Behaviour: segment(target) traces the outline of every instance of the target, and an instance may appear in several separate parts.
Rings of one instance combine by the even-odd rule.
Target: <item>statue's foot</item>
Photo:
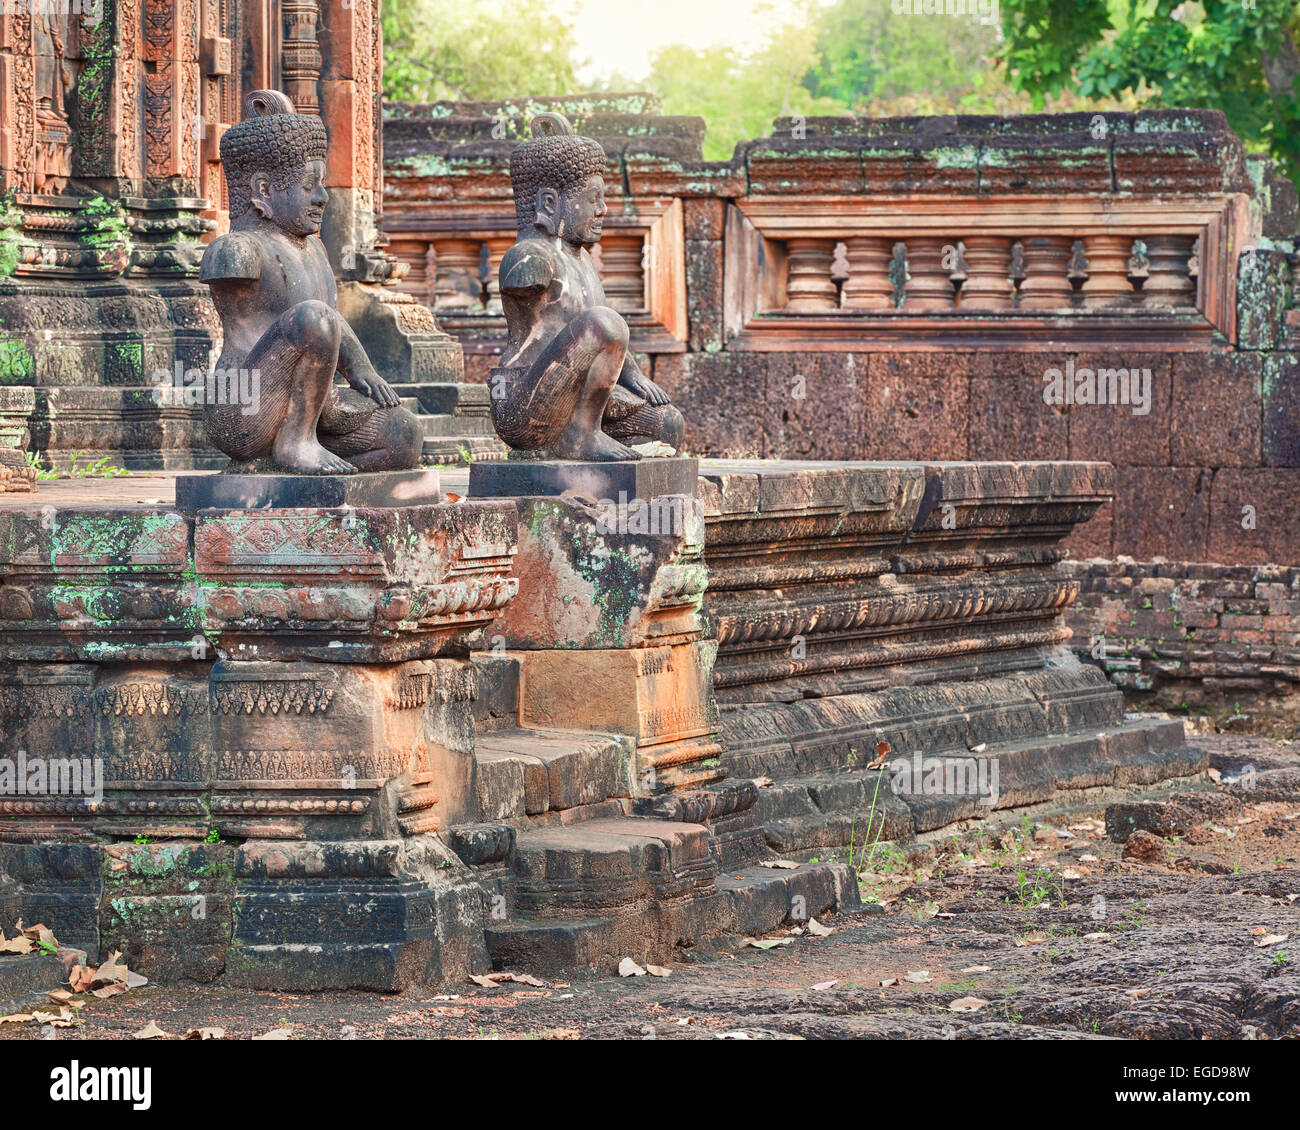
[[[636,460],[640,458],[639,454],[598,429],[592,433],[584,433],[579,436],[571,437],[566,434],[555,446],[556,454],[563,458],[587,461],[611,461]]]
[[[306,439],[296,442],[288,442],[282,439],[278,439],[271,454],[277,469],[282,473],[291,473],[315,475],[346,475],[358,473],[357,467],[341,457],[329,451],[313,439]]]

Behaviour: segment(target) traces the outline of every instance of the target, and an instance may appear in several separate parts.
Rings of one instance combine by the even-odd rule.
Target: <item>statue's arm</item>
[[[340,314],[339,319],[341,330],[338,367],[350,386],[383,407],[396,407],[400,402],[400,398],[387,382],[378,374],[355,333],[347,321]]]
[[[499,270],[499,286],[503,293],[525,295],[548,289],[555,277],[555,265],[547,249],[526,242],[514,245],[504,254]]]
[[[263,265],[261,252],[256,241],[246,238],[239,233],[230,233],[214,240],[205,251],[200,264],[200,281],[210,283],[226,280],[233,282],[257,281],[261,277]]]

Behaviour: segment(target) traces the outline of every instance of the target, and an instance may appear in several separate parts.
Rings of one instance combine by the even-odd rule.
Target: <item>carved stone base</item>
[[[177,508],[187,511],[206,509],[246,509],[304,507],[388,507],[438,504],[441,500],[438,471],[431,469],[397,472],[376,472],[351,475],[240,474],[232,472],[199,476],[179,476],[176,481]]]
[[[506,460],[473,463],[470,468],[470,492],[473,497],[489,498],[502,497],[552,496],[571,492],[595,500],[639,500],[645,503],[663,496],[682,495],[694,498],[698,476],[698,460],[687,458],[653,458],[634,461],[590,462],[563,460],[534,460],[518,458],[513,454]]]

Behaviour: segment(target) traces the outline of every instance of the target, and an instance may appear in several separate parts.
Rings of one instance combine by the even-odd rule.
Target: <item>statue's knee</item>
[[[296,343],[313,352],[337,352],[341,339],[340,315],[326,303],[318,300],[306,300],[293,307],[286,315],[286,331]]]
[[[587,310],[583,316],[587,318],[589,327],[596,335],[603,345],[615,346],[626,349],[629,343],[629,329],[626,321],[619,312],[608,306],[597,306]]]

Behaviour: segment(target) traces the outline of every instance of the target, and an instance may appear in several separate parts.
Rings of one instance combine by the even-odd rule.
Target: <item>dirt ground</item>
[[[1071,1039],[1126,1038],[1271,1040],[1300,1037],[1300,744],[1221,734],[1195,739],[1209,746],[1219,781],[1136,809],[1111,809],[1111,822],[1127,844],[1107,834],[1105,810],[1077,811],[1007,829],[948,837],[921,854],[875,849],[860,874],[867,912],[826,919],[827,937],[781,932],[763,949],[736,938],[714,949],[682,951],[666,977],[577,976],[536,987],[507,981],[491,989],[467,982],[436,993],[399,997],[362,993],[290,994],[204,988],[137,988],[105,1001],[86,995],[67,1029],[34,1021],[0,1024],[2,1039],[129,1039],[151,1022],[172,1037],[203,1027],[221,1027],[228,1038],[339,1039],[765,1039],[818,1038]],[[1132,829],[1172,814],[1175,828],[1159,834]]]

